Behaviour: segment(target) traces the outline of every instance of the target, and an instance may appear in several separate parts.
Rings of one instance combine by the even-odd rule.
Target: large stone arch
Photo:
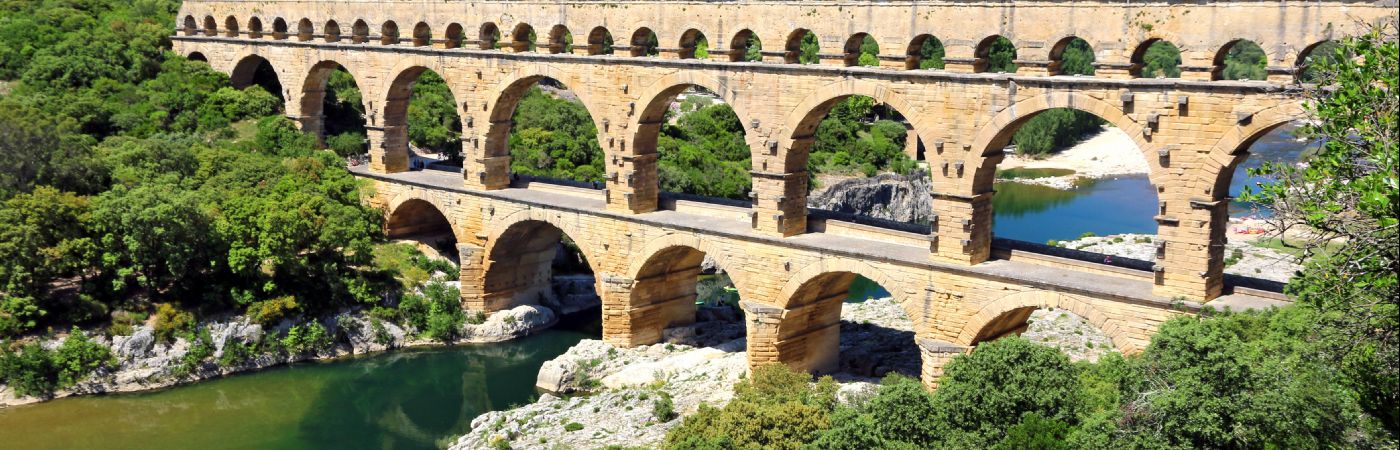
[[[1109,316],[1096,308],[1086,300],[1052,291],[1035,290],[1009,294],[984,305],[969,317],[954,339],[956,344],[974,346],[981,342],[1005,335],[1016,329],[1014,325],[1023,324],[1031,311],[1043,308],[1058,308],[1067,310],[1081,317],[1110,337],[1118,351],[1125,353],[1134,353],[1143,349],[1137,341],[1129,338]],[[1004,325],[1014,326],[1011,329],[997,329]],[[988,336],[990,330],[994,336]]]
[[[735,268],[725,256],[707,241],[693,234],[672,233],[652,240],[641,253],[636,254],[627,273],[631,284],[627,297],[609,299],[604,302],[610,306],[608,317],[623,319],[618,312],[625,311],[625,320],[611,320],[617,329],[625,329],[626,339],[613,338],[631,345],[643,345],[659,342],[665,329],[672,326],[693,324],[696,319],[697,282],[702,270],[703,259],[708,255],[714,258],[720,269]],[[730,279],[743,293],[743,280]],[[733,277],[743,272],[726,270]]]
[[[781,318],[775,327],[759,325],[750,317],[749,350],[751,354],[773,354],[773,360],[802,371],[827,372],[836,368],[839,362],[840,313],[851,282],[859,275],[870,279],[887,289],[913,321],[915,330],[921,329],[920,309],[912,302],[905,286],[875,267],[863,262],[842,260],[829,261],[823,260],[811,264],[791,276],[776,298],[783,303],[776,312]]]
[[[299,109],[298,113],[303,132],[315,134],[319,139],[324,137],[324,102],[326,90],[330,75],[337,69],[345,70],[362,90],[369,87],[366,79],[357,74],[355,68],[336,60],[320,60],[308,67],[300,85],[300,91],[294,97],[287,100],[289,107],[294,100]],[[371,95],[361,95],[361,105],[365,113],[365,125],[375,125],[372,118],[379,115],[372,107],[373,103]]]
[[[1308,114],[1301,104],[1289,102],[1280,104],[1260,111],[1251,115],[1249,121],[1231,128],[1213,144],[1207,157],[1203,159],[1197,171],[1199,175],[1191,182],[1190,189],[1191,194],[1204,196],[1214,200],[1221,200],[1228,195],[1235,167],[1249,156],[1246,149],[1262,136],[1275,129],[1288,123],[1307,118]]]
[[[587,233],[576,222],[580,219],[566,220],[561,213],[532,208],[520,210],[492,221],[487,231],[487,237],[480,261],[472,261],[464,254],[463,259],[464,285],[480,281],[478,285],[463,289],[464,302],[468,308],[490,312],[506,309],[522,304],[535,304],[548,288],[552,257],[562,236],[567,236],[575,242],[595,275],[600,280],[607,276],[595,242],[589,241],[595,236]],[[479,280],[466,280],[470,272],[479,272]]]
[[[717,95],[734,110],[735,114],[746,128],[745,140],[753,154],[753,149],[762,147],[763,139],[759,132],[748,125],[757,117],[748,110],[747,105],[739,96],[738,86],[697,71],[676,71],[668,74],[648,85],[637,98],[640,109],[631,121],[630,125],[635,131],[632,138],[632,154],[641,154],[654,153],[665,113],[676,96],[685,90],[693,86],[704,88]]]
[[[459,91],[449,72],[440,59],[418,56],[401,58],[384,79],[389,82],[382,89],[382,116],[380,122],[382,129],[380,157],[385,167],[408,168],[410,159],[407,117],[413,86],[425,72],[431,70],[443,78],[452,96],[460,118],[462,114]],[[377,154],[376,149],[371,148],[372,159]]]
[[[532,63],[521,67],[502,79],[496,86],[487,92],[495,96],[486,106],[489,124],[482,150],[477,150],[480,157],[489,158],[509,156],[509,138],[513,125],[512,117],[516,107],[529,88],[542,79],[549,78],[556,80],[565,85],[575,94],[588,112],[597,130],[605,133],[607,129],[602,121],[605,117],[592,99],[588,88],[590,84],[583,80],[577,78],[576,73],[543,63]],[[606,154],[609,149],[602,149]]]
[[[1132,137],[1143,157],[1148,163],[1149,177],[1155,187],[1164,182],[1165,171],[1157,154],[1157,146],[1143,136],[1141,125],[1119,107],[1088,95],[1065,91],[1046,92],[1046,93],[1021,100],[999,111],[992,119],[981,125],[971,143],[972,149],[980,160],[973,169],[972,176],[959,176],[959,191],[977,194],[989,192],[995,177],[996,165],[1001,162],[1000,153],[1023,123],[1039,113],[1052,109],[1061,108],[1075,109],[1093,114],[1103,119]]]
[[[932,136],[924,135],[926,129],[923,111],[897,91],[885,83],[849,78],[816,88],[791,110],[783,125],[789,144],[781,159],[784,171],[788,172],[805,170],[809,151],[814,141],[817,127],[821,121],[839,101],[852,96],[865,96],[874,99],[877,104],[885,104],[898,112],[906,118],[914,128],[920,139],[933,143]],[[755,162],[759,159],[755,154]]]
[[[394,227],[403,225],[414,226],[408,223],[395,223],[396,216],[406,220],[411,220],[415,218],[406,216],[417,216],[419,212],[412,210],[418,205],[425,205],[429,207],[446,221],[455,240],[459,243],[469,242],[465,233],[460,225],[448,211],[453,211],[441,199],[433,196],[427,191],[419,189],[408,189],[400,192],[391,199],[384,210],[385,216],[386,235],[395,236]],[[412,234],[407,231],[399,234]],[[408,204],[408,210],[404,206]]]

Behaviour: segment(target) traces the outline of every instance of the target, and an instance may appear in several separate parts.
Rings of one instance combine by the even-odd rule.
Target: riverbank
[[[268,329],[241,316],[199,323],[196,329],[204,330],[194,336],[181,336],[169,341],[158,341],[153,325],[147,324],[134,328],[130,335],[109,336],[84,331],[94,342],[109,349],[116,360],[116,365],[99,369],[72,387],[54,392],[52,396],[20,396],[10,386],[0,385],[0,408],[41,402],[71,396],[144,391],[164,388],[303,361],[326,360],[402,348],[500,342],[529,335],[554,325],[559,318],[549,307],[525,305],[488,315],[479,323],[462,325],[458,339],[447,341],[424,339],[397,324],[377,319],[364,311],[348,311],[314,321],[326,330],[329,341],[326,345],[300,352],[257,352],[253,349],[276,347],[286,337],[278,337],[295,327],[289,320]],[[57,348],[68,336],[58,336],[43,341],[44,348]]]
[[[1278,250],[1269,246],[1270,240],[1259,238],[1270,234],[1238,232],[1232,232],[1226,243],[1225,256],[1225,273],[1286,283],[1302,266],[1295,255]],[[1062,247],[1118,257],[1150,261],[1154,260],[1156,255],[1155,236],[1144,234],[1116,234],[1114,235],[1084,237],[1079,239],[1055,242]],[[1264,226],[1261,221],[1253,219],[1232,220],[1231,231],[1257,230]]]
[[[1038,158],[1009,153],[997,168],[1002,171],[1017,169],[1051,169],[1073,171],[1069,174],[1035,177],[1016,177],[1016,182],[1046,186],[1061,189],[1072,189],[1079,178],[1097,179],[1148,173],[1148,163],[1134,140],[1119,128],[1104,125],[1101,131],[1089,138],[1069,148],[1046,157]]]
[[[627,448],[658,448],[668,432],[702,405],[723,406],[732,398],[734,385],[747,374],[746,342],[743,337],[731,338],[736,324],[742,334],[742,323],[717,320],[668,330],[666,343],[623,349],[597,340],[584,340],[541,367],[536,386],[563,394],[542,394],[537,401],[514,408],[482,414],[471,421],[471,431],[454,441],[451,450],[491,448],[533,449],[622,447]],[[922,362],[914,341],[913,324],[898,303],[887,297],[842,305],[838,371],[831,376],[841,385],[838,397],[844,401],[872,395],[881,377],[893,373],[918,378]],[[1063,349],[1073,359],[1093,359],[1112,350],[1111,340],[1080,318],[1060,309],[1035,311],[1024,336],[1033,341]]]

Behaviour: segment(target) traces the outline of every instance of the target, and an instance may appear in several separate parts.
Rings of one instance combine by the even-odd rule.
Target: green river
[[[300,363],[152,392],[64,398],[45,403],[0,409],[0,449],[203,449],[438,449],[468,430],[471,420],[479,414],[533,401],[536,395],[534,384],[540,365],[585,338],[596,337],[597,331],[573,325],[507,343],[401,350],[326,362]]]

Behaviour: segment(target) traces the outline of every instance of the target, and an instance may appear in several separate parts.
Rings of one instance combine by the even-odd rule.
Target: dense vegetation
[[[359,185],[334,153],[315,150],[316,141],[279,113],[283,101],[258,85],[239,90],[230,86],[228,76],[169,52],[168,36],[177,1],[139,0],[133,3],[41,1],[6,4],[0,27],[0,165],[0,281],[0,381],[24,393],[43,395],[72,385],[85,374],[112,361],[106,349],[74,331],[55,351],[39,347],[32,338],[80,325],[122,335],[149,318],[162,340],[181,336],[192,342],[191,364],[213,357],[196,317],[234,311],[271,326],[283,318],[299,320],[353,305],[379,305],[404,289],[393,270],[379,269],[371,249],[382,238],[380,213],[362,206]],[[331,146],[344,155],[363,153],[363,123],[358,92],[347,73],[332,74],[327,108]],[[274,338],[278,351],[302,352],[328,341],[324,327],[313,322]],[[429,118],[441,127],[415,126],[415,144],[432,149],[452,146],[451,121]],[[409,116],[434,116],[446,94],[430,81],[415,88],[415,107]]]

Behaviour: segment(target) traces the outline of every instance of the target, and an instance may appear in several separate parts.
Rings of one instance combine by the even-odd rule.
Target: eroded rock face
[[[812,193],[808,198],[808,207],[909,223],[927,223],[931,214],[930,179],[926,173],[917,172],[911,175],[883,174],[868,178],[855,178],[839,181]]]
[[[542,304],[560,315],[567,315],[601,306],[601,300],[595,291],[595,277],[587,274],[577,274],[575,275],[557,275],[552,278],[552,296],[546,296],[542,300]]]

